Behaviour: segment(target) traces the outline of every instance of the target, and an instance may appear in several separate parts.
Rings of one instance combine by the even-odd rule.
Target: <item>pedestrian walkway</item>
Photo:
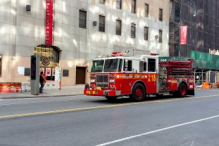
[[[33,95],[29,92],[17,93],[1,93],[0,95],[0,99],[5,99],[22,98],[30,98],[43,97],[47,97],[64,96],[70,96],[81,95],[83,94],[84,86],[85,85],[77,85],[73,86],[63,86],[61,90],[56,89],[44,90],[44,93],[37,95]]]

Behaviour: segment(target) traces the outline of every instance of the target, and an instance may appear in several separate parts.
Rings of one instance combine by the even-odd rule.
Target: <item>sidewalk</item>
[[[51,90],[44,90],[44,93],[37,95],[33,95],[29,92],[17,93],[1,93],[0,95],[0,99],[8,99],[25,98],[30,98],[51,97],[66,96],[70,96],[81,95],[83,94],[84,86],[85,85],[76,85],[74,86],[65,86],[61,88],[63,89],[59,90],[56,90],[58,89],[54,90],[50,89]]]

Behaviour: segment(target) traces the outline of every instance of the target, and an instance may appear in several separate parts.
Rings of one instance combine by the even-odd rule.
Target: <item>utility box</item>
[[[39,71],[40,57],[37,55],[32,55],[31,58],[31,68],[30,72],[31,72],[30,76],[31,80],[31,94],[36,95],[40,94],[39,93]]]

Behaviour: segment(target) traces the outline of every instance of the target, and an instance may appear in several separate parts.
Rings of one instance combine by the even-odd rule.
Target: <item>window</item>
[[[156,63],[155,59],[148,59],[148,72],[155,72],[156,67]]]
[[[122,70],[122,66],[123,60],[121,59],[119,59],[119,65],[118,72],[121,72]]]
[[[149,5],[147,4],[145,4],[145,17],[148,17],[149,13]]]
[[[24,72],[24,76],[30,76],[30,68],[25,68]]]
[[[101,32],[105,32],[105,16],[103,16],[99,15],[99,31]]]
[[[67,69],[63,69],[63,77],[68,77],[69,75],[69,70]]]
[[[124,66],[123,64],[124,68],[123,66],[123,71],[132,71],[132,60],[124,60]]]
[[[144,61],[140,61],[140,65],[139,69],[140,67],[140,72],[146,72],[147,67],[145,66],[148,64]]]
[[[105,0],[99,0],[99,3],[104,4],[105,4]]]
[[[131,11],[132,13],[136,13],[136,0],[132,0],[132,4]]]
[[[117,72],[118,71],[118,67],[119,63],[118,65],[119,59],[106,59],[104,65],[104,72]]]
[[[163,19],[163,9],[159,9],[159,21],[162,21]]]
[[[116,20],[116,35],[121,35],[122,24],[121,20]]]
[[[122,0],[117,0],[116,8],[118,9],[122,9]]]
[[[91,72],[102,72],[104,63],[104,60],[94,60],[92,64]]]
[[[136,25],[134,24],[135,23],[131,24],[131,38],[135,38],[136,29]]]
[[[148,40],[148,27],[144,27],[144,40]]]
[[[159,43],[162,43],[162,30],[159,30]]]
[[[86,28],[86,11],[79,10],[79,27],[82,28]]]

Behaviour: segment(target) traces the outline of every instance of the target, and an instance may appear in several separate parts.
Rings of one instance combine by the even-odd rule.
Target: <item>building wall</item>
[[[54,28],[53,34],[54,36],[53,45],[58,47],[62,50],[60,53],[60,65],[62,69],[69,69],[69,77],[62,77],[62,85],[75,85],[76,81],[76,67],[79,66],[87,67],[86,82],[89,82],[90,61],[98,55],[106,55],[110,54],[114,51],[125,51],[130,50],[131,55],[134,51],[135,54],[155,52],[163,56],[169,56],[169,50],[168,44],[169,38],[169,0],[137,0],[137,10],[136,14],[131,13],[131,0],[123,0],[122,9],[116,9],[116,0],[106,0],[106,4],[100,4],[98,0],[54,0]],[[0,81],[29,81],[29,78],[18,74],[17,70],[19,66],[30,68],[30,57],[34,52],[34,47],[40,44],[44,44],[45,38],[45,0],[0,0],[0,54],[3,54],[3,72]],[[86,29],[79,28],[79,11],[80,9],[87,11],[87,25]],[[93,27],[93,21],[97,21],[98,24],[99,15],[103,15],[106,19],[105,32],[98,32],[98,25]],[[122,20],[122,35],[120,36],[116,35],[116,19]],[[136,23],[136,38],[131,38],[131,23]],[[163,31],[163,43],[159,43],[154,37],[159,34],[159,29]],[[149,27],[149,41],[144,41],[144,28],[145,26]],[[144,4],[149,3],[149,18],[144,17]],[[161,23],[158,19],[159,13],[159,8],[163,8],[163,20]],[[25,8],[27,4],[31,5],[31,11],[27,12]]]

